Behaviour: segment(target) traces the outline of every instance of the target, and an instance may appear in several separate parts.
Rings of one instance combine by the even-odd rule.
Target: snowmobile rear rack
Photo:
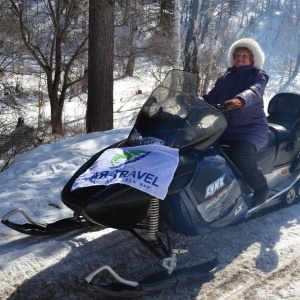
[[[121,277],[109,266],[103,266],[96,270],[86,277],[86,281],[96,289],[108,295],[118,297],[137,297],[149,294],[169,287],[176,284],[187,282],[190,280],[201,279],[205,278],[210,279],[220,262],[218,258],[215,258],[207,262],[188,268],[183,268],[173,272],[172,274],[168,274],[166,271],[160,272],[140,282],[127,280]],[[92,282],[93,277],[100,272],[105,270],[108,271],[117,282],[118,283],[113,283],[104,285],[97,282]]]
[[[5,215],[1,221],[5,225],[17,231],[25,234],[34,235],[53,235],[60,234],[75,230],[82,228],[92,227],[92,224],[91,224],[81,217],[75,214],[70,218],[65,218],[52,223],[47,224],[43,224],[33,221],[23,210],[19,208],[12,211]],[[8,218],[17,213],[20,213],[26,218],[29,223],[19,224],[9,221]]]

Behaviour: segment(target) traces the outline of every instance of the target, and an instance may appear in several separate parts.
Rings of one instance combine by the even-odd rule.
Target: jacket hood
[[[239,40],[238,40],[234,43],[233,43],[229,49],[228,56],[228,61],[231,67],[232,66],[234,65],[233,54],[237,48],[244,47],[250,49],[254,57],[254,62],[253,66],[258,69],[262,69],[265,58],[264,52],[262,50],[260,46],[254,39],[248,38],[243,38]]]

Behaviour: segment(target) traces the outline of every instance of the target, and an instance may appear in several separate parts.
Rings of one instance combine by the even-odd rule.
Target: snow
[[[181,237],[189,246],[189,253],[180,255],[178,259],[179,267],[200,263],[217,256],[222,261],[212,280],[201,282],[197,280],[175,286],[149,296],[140,297],[140,299],[197,299],[205,300],[264,299],[268,300],[289,299],[300,299],[300,276],[298,271],[300,266],[300,229],[299,218],[300,204],[295,204],[250,221],[199,237]],[[157,259],[152,255],[133,237],[127,232],[99,226],[89,230],[81,230],[59,236],[45,237],[27,236],[12,230],[0,224],[0,299],[117,299],[102,294],[87,284],[84,278],[91,272],[102,265],[109,265],[123,277],[129,280],[139,280],[151,274],[162,270]],[[0,173],[0,217],[17,208],[22,208],[35,221],[45,223],[72,216],[72,211],[63,205],[60,199],[60,192],[69,178],[91,155],[112,144],[127,137],[138,108],[142,105],[155,85],[155,81],[126,78],[116,81],[115,100],[115,119],[116,129],[105,132],[97,132],[62,140],[52,144],[42,145],[33,150],[18,156],[10,168]],[[21,223],[26,222],[20,213],[10,217],[12,221]],[[143,94],[135,95],[136,89],[141,89]],[[75,109],[68,109],[68,112],[79,111]]]

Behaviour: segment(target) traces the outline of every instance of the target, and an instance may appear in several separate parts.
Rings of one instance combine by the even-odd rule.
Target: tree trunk
[[[86,116],[86,133],[97,131],[109,130],[113,128],[113,56],[114,34],[114,5],[112,1],[104,0],[89,0],[89,39],[88,72],[88,96]]]
[[[205,79],[202,93],[205,94],[208,92],[210,80],[211,80],[212,69],[213,61],[214,38],[215,34],[215,27],[214,14],[214,10],[212,4],[212,0],[209,0],[209,23],[208,27],[209,39],[209,50],[207,60],[207,70],[205,74]]]
[[[197,38],[198,34],[197,33],[199,16],[199,12],[201,4],[202,1],[197,0],[193,0],[190,14],[189,19],[189,23],[187,33],[185,48],[184,53],[185,57],[184,68],[185,71],[189,71],[195,73],[199,73],[198,61],[197,60],[198,51],[197,42]]]
[[[180,28],[180,18],[181,6],[180,4],[181,0],[175,0],[174,14],[175,14],[174,33],[173,41],[174,43],[174,53],[173,68],[175,69],[179,69],[180,64],[181,48]]]
[[[135,13],[134,12],[130,18],[130,28],[131,32],[130,32],[129,51],[129,56],[125,72],[125,74],[132,77],[133,75],[135,64],[136,55],[137,45],[136,46],[138,35],[138,31],[137,18]]]
[[[58,99],[50,99],[51,115],[51,121],[52,129],[52,133],[57,134],[63,135],[62,117],[63,111],[63,103],[58,101],[56,100]]]
[[[48,71],[50,72],[46,72],[47,80],[47,87],[50,104],[51,112],[51,121],[52,133],[54,134],[58,134],[63,135],[62,116],[64,104],[64,100],[63,99],[60,103],[58,97],[58,86],[54,84],[53,83],[52,76],[52,72]]]

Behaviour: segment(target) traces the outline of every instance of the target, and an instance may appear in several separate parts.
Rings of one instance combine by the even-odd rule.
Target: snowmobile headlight
[[[141,134],[137,131],[135,131],[131,133],[128,138],[128,143],[132,145],[140,145],[143,138]]]

